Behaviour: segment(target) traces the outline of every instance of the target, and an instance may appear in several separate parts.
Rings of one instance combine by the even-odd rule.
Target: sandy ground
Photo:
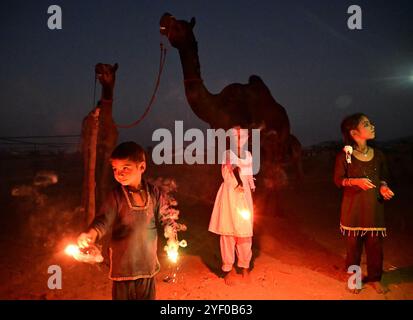
[[[220,269],[219,237],[208,232],[207,228],[215,194],[220,182],[219,172],[215,167],[189,166],[156,168],[156,174],[176,178],[179,188],[177,196],[181,212],[181,219],[189,228],[179,236],[188,241],[188,247],[182,250],[178,266],[171,267],[166,259],[160,242],[159,255],[162,267],[161,271],[157,276],[157,299],[199,300],[220,299],[356,299],[413,299],[413,226],[409,198],[413,192],[411,184],[402,182],[394,186],[397,196],[386,208],[389,235],[385,242],[385,253],[383,282],[390,291],[381,296],[366,285],[359,295],[352,295],[345,289],[348,275],[344,272],[344,243],[338,228],[340,193],[331,182],[332,162],[330,157],[306,161],[306,176],[299,189],[287,188],[279,192],[277,211],[263,213],[258,204],[255,218],[252,272],[250,283],[243,282],[240,274],[235,286],[228,286],[224,283]],[[76,262],[63,253],[64,246],[80,232],[80,214],[75,210],[79,200],[79,169],[65,165],[59,168],[61,179],[59,184],[46,191],[47,199],[43,206],[35,205],[30,198],[13,198],[5,196],[12,185],[23,182],[30,170],[22,175],[20,180],[13,175],[2,188],[1,225],[0,248],[2,254],[0,262],[1,270],[0,299],[111,299],[111,283],[107,276],[109,270],[107,261],[99,265],[92,265]],[[50,290],[47,286],[49,265],[59,265],[62,270],[62,290]],[[162,280],[176,271],[175,281],[169,283]],[[260,204],[260,195],[257,190],[256,203]],[[198,179],[193,179],[195,171]]]

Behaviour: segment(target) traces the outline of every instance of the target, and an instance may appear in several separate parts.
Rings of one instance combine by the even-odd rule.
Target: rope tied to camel
[[[163,71],[166,59],[166,56],[167,50],[162,42],[160,44],[160,57],[158,74],[153,93],[149,102],[145,110],[141,116],[141,117],[137,119],[137,120],[130,124],[119,124],[115,123],[115,127],[125,129],[131,128],[139,124],[148,114],[154,103],[156,96],[156,94],[159,88],[161,76]],[[93,101],[95,104],[96,82],[96,76],[95,78],[94,95]]]

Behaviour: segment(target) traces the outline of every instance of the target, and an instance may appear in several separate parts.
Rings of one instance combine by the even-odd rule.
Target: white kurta
[[[255,188],[252,173],[252,156],[250,152],[246,151],[247,154],[245,159],[238,158],[231,150],[225,151],[221,169],[223,180],[224,180],[219,189],[216,198],[213,211],[211,217],[208,231],[221,235],[226,235],[240,237],[251,237],[253,234],[253,203],[250,188]],[[232,170],[236,166],[240,168],[240,175],[243,185],[244,192],[234,191],[238,183]],[[241,214],[249,211],[249,216],[247,219]]]

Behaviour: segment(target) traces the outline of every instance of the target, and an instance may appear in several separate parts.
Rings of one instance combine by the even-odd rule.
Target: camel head
[[[113,88],[115,82],[116,76],[116,72],[118,68],[118,64],[116,62],[114,65],[98,63],[95,67],[95,71],[96,77],[102,85],[103,86],[107,86]]]
[[[195,42],[195,38],[193,34],[193,28],[196,22],[194,16],[189,22],[182,20],[176,20],[175,17],[168,13],[165,13],[160,20],[160,33],[167,37],[173,47],[180,49],[186,46]]]

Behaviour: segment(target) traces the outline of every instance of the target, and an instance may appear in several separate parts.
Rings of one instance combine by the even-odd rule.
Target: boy
[[[113,300],[155,299],[155,275],[161,270],[157,255],[157,227],[160,223],[164,224],[175,225],[175,221],[167,218],[165,211],[165,201],[159,190],[154,186],[146,182],[142,177],[146,167],[145,153],[142,147],[133,142],[124,142],[117,146],[112,153],[110,159],[113,170],[114,177],[119,184],[109,193],[101,209],[86,233],[82,233],[78,238],[78,246],[83,248],[99,240],[111,231],[110,254],[110,271],[109,278],[113,280],[112,295]]]

